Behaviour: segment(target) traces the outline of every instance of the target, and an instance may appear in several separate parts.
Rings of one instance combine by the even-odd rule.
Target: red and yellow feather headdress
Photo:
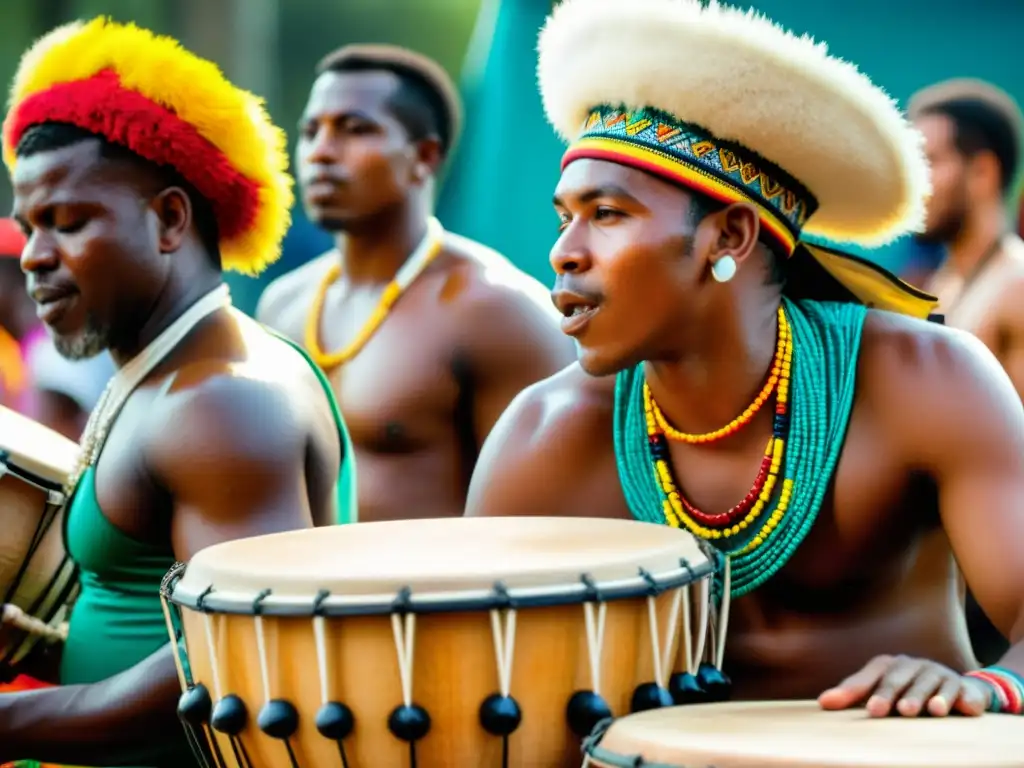
[[[260,98],[231,84],[216,65],[184,49],[177,41],[130,24],[121,24],[102,17],[86,23],[76,22],[57,28],[38,40],[23,56],[11,88],[8,112],[3,125],[3,159],[12,172],[16,164],[15,147],[30,126],[49,121],[70,123],[108,139],[157,164],[171,166],[211,202],[218,224],[223,268],[254,276],[279,257],[281,242],[290,223],[290,210],[294,199],[284,132],[272,123]]]

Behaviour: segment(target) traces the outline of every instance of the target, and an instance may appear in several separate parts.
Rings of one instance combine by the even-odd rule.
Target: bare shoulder
[[[613,431],[615,377],[593,378],[574,363],[557,373],[524,389],[509,405],[484,443],[472,480],[467,506],[468,515],[564,514],[565,504],[571,501],[579,503],[596,487],[607,488],[609,480],[615,482]]]
[[[312,295],[324,275],[337,258],[337,251],[332,249],[272,281],[261,294],[255,314],[257,320],[276,329],[281,320],[282,316],[308,295]]]
[[[861,397],[876,414],[891,438],[905,446],[910,460],[929,463],[950,450],[949,440],[960,440],[962,449],[973,439],[1006,439],[1019,444],[1020,437],[1013,438],[1010,433],[1015,431],[1024,437],[1024,409],[1011,381],[990,350],[973,335],[957,329],[885,312],[871,311],[865,323],[858,374]]]
[[[453,233],[446,233],[446,251],[449,267],[446,287],[458,294],[458,305],[462,313],[477,313],[488,310],[505,313],[516,312],[540,316],[550,321],[552,327],[557,329],[559,314],[551,302],[549,289],[536,279],[519,268],[506,256],[483,244]]]

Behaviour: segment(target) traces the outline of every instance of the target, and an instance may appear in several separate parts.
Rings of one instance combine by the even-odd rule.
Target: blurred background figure
[[[940,299],[940,310],[949,325],[974,334],[992,350],[1024,398],[1024,240],[1017,234],[1014,220],[1020,204],[1017,187],[1021,161],[1021,141],[1024,119],[1014,98],[990,83],[972,79],[956,79],[938,83],[916,93],[910,102],[909,113],[924,136],[932,173],[933,194],[928,203],[926,230],[916,239],[922,244],[942,247],[942,259],[921,284]],[[1005,653],[1009,645],[969,594],[967,598],[967,621],[977,657],[984,663],[993,663]]]

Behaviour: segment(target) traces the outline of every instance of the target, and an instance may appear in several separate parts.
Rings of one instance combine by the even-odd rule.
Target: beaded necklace
[[[685,501],[674,479],[664,430],[659,424],[641,364],[619,374],[616,383],[614,429],[616,460],[625,498],[634,516],[642,521],[687,527],[694,535],[711,543],[729,563],[729,595],[736,598],[758,588],[782,568],[808,533],[815,520],[838,461],[854,398],[857,359],[866,309],[859,304],[784,300],[780,309],[779,344],[783,351],[781,361],[777,352],[776,411],[773,430],[754,488],[745,500],[727,512],[709,516]],[[721,598],[723,573],[716,575],[716,594]]]
[[[81,447],[77,461],[65,483],[65,499],[70,500],[86,470],[96,462],[102,449],[111,426],[130,395],[158,364],[207,316],[220,309],[231,306],[230,292],[227,284],[221,284],[194,303],[140,352],[121,368],[117,370],[108,382],[97,404],[90,414],[80,442]]]
[[[320,348],[319,328],[326,296],[330,287],[341,275],[341,260],[332,265],[322,280],[307,318],[305,333],[305,347],[314,361],[323,371],[327,372],[346,363],[357,355],[385,320],[395,304],[408,287],[439,254],[443,245],[444,229],[435,217],[428,219],[427,232],[423,240],[398,271],[394,279],[387,285],[377,306],[354,340],[338,351],[329,353]]]

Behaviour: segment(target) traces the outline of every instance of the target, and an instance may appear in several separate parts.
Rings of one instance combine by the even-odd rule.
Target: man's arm
[[[498,420],[483,446],[468,491],[465,516],[598,516],[616,514],[616,501],[621,497],[612,443],[610,391],[614,381],[602,382],[608,393],[588,391],[582,383],[586,377],[576,365],[530,387],[517,396]]]
[[[942,521],[966,582],[990,620],[1013,644],[1002,664],[1024,675],[1024,482],[1024,406],[998,361],[981,343],[963,334],[955,347],[951,348],[940,375],[928,386],[923,384],[914,400],[920,404],[920,417],[931,414],[933,430],[918,429],[918,444],[927,467],[937,483]]]
[[[459,322],[464,331],[462,349],[468,352],[470,385],[472,389],[473,429],[478,445],[482,445],[499,418],[515,397],[527,387],[556,373],[577,360],[573,342],[561,332],[557,313],[547,297],[536,291],[506,286],[490,286],[485,290],[478,291],[461,313]]]
[[[167,425],[145,455],[155,481],[173,498],[172,538],[176,558],[186,561],[201,549],[220,541],[312,526],[312,517],[305,489],[303,473],[306,433],[295,407],[280,390],[257,380],[222,376],[169,396],[172,405],[165,414]],[[69,686],[0,697],[0,762],[23,758],[55,763],[116,766],[143,764],[148,750],[166,734],[179,735],[181,727],[176,718],[177,701],[181,693],[170,643],[123,673],[97,684]]]
[[[907,467],[932,478],[937,488],[941,519],[964,579],[993,624],[1014,643],[1001,665],[1024,674],[1024,474],[1024,409],[1008,377],[990,351],[975,337],[946,329],[933,329],[925,342],[905,338],[892,346],[894,353],[875,366],[868,386],[882,404],[878,417],[896,443]],[[873,716],[886,716],[895,709],[903,716],[960,714],[981,715],[991,698],[985,684],[925,659],[880,656],[818,699],[827,709],[842,709],[867,699],[867,709]]]

